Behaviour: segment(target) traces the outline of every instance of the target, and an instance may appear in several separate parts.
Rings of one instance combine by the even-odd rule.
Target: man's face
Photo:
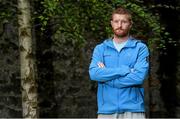
[[[124,37],[128,35],[130,29],[132,24],[130,20],[129,21],[129,16],[125,14],[114,14],[112,17],[111,24],[114,34],[119,37]]]

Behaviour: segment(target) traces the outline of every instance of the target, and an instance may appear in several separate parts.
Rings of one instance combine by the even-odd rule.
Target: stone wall
[[[38,44],[44,45],[37,52],[37,58],[41,63],[38,64],[39,84],[39,92],[40,114],[41,117],[76,117],[78,118],[83,117],[87,118],[88,117],[96,117],[97,106],[96,105],[96,83],[89,80],[88,68],[91,57],[92,49],[93,44],[89,43],[83,48],[78,48],[72,43],[74,39],[70,39],[69,43],[63,42],[64,40],[60,40],[62,46],[57,46],[51,42],[50,43],[51,39],[44,38],[38,41]]]
[[[19,61],[18,38],[17,40],[17,37],[15,27],[13,27],[13,24],[9,23],[3,23],[5,24],[1,24],[1,29],[0,31],[2,31],[0,38],[0,118],[5,117],[22,117],[21,114],[22,111],[21,106],[21,99],[20,80],[20,73],[18,69],[20,68]]]

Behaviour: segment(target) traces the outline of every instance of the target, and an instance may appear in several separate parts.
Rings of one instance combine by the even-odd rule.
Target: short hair
[[[112,12],[111,20],[113,20],[113,15],[116,14],[124,14],[129,16],[129,21],[132,22],[132,15],[130,11],[121,6],[120,6]]]

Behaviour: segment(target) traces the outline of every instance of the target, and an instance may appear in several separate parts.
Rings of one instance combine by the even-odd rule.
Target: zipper
[[[124,51],[124,47],[122,48],[121,49],[119,52],[117,50],[118,55],[118,59],[117,66],[121,65],[120,64],[120,59],[119,61],[120,57],[120,53],[122,52],[123,49]],[[118,92],[117,90],[118,94],[118,97],[117,95],[118,101],[118,112],[120,112],[120,106],[119,102],[120,98],[120,90],[118,89],[117,88]]]
[[[117,96],[118,100],[118,112],[120,112],[120,106],[119,101],[120,97],[120,93],[119,89],[117,89],[118,91],[118,98]],[[120,53],[122,49],[118,52],[118,60],[117,65],[118,67],[120,63],[119,62],[120,57]]]

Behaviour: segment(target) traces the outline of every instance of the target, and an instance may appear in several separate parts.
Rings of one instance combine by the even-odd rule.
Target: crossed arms
[[[104,65],[103,60],[103,55],[101,50],[104,50],[98,46],[94,49],[92,60],[89,68],[89,72],[91,80],[94,80],[99,82],[103,82],[108,85],[118,88],[131,87],[131,86],[142,85],[148,73],[149,67],[149,63],[147,60],[148,55],[149,55],[147,47],[141,47],[139,51],[137,60],[133,68],[128,67],[130,66],[122,65],[117,68],[109,68]]]

